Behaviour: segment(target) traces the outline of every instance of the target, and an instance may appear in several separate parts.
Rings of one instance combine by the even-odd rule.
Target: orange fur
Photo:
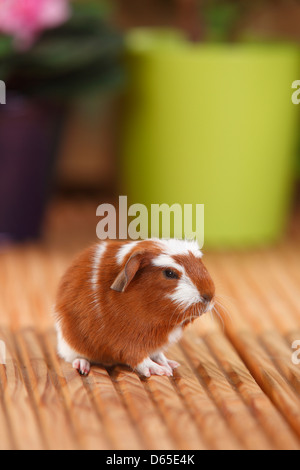
[[[153,241],[145,240],[138,243],[126,256],[122,265],[117,265],[116,254],[125,241],[106,241],[107,245],[100,262],[95,292],[91,283],[93,260],[96,246],[91,247],[78,257],[62,279],[57,296],[56,313],[64,339],[80,355],[91,361],[107,364],[124,363],[134,368],[153,352],[162,348],[168,341],[169,334],[178,325],[186,326],[191,320],[189,309],[178,308],[167,295],[173,292],[177,284],[178,279],[165,279],[162,268],[151,265],[151,260],[161,253],[161,248]],[[183,265],[187,273],[198,288],[213,297],[214,293],[214,284],[200,259],[190,254],[173,256],[174,260]],[[111,286],[124,268],[128,260],[134,253],[139,253],[139,265],[134,267],[135,272],[132,280],[123,292],[114,291]]]

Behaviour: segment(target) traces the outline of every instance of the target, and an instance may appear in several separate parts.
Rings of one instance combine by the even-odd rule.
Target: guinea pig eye
[[[163,272],[165,277],[168,279],[178,279],[178,276],[176,272],[171,269],[165,269]]]

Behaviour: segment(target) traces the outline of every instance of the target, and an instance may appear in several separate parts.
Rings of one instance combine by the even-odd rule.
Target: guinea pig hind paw
[[[90,363],[85,359],[78,358],[73,361],[73,365],[72,363],[74,369],[78,370],[79,374],[83,376],[87,376],[89,374],[90,370]]]

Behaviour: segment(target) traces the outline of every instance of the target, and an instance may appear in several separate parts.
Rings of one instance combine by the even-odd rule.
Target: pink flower
[[[11,35],[15,38],[16,44],[19,48],[25,49],[29,47],[43,30],[58,26],[67,20],[70,15],[70,9],[69,0],[0,0],[0,32]]]

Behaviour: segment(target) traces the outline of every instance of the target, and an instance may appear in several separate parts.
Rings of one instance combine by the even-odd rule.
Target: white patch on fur
[[[181,275],[183,276],[178,280],[178,283],[173,293],[168,295],[168,296],[173,302],[181,307],[186,308],[190,307],[192,305],[201,301],[201,296],[198,290],[189,277],[185,275]]]
[[[98,281],[99,273],[99,268],[101,261],[101,259],[106,249],[107,244],[106,242],[102,242],[97,245],[93,258],[92,271],[91,281],[92,287],[95,291],[96,290]]]
[[[178,305],[184,308],[188,308],[192,305],[201,301],[201,297],[199,291],[185,271],[184,266],[181,265],[174,260],[173,256],[178,255],[187,255],[191,253],[198,258],[202,258],[202,253],[199,248],[197,241],[170,239],[168,240],[152,239],[163,248],[163,253],[161,254],[152,261],[153,265],[163,267],[168,267],[177,269],[182,275],[178,282],[177,286],[174,292],[168,295],[169,298]]]
[[[70,347],[63,337],[61,329],[61,328],[58,321],[55,326],[56,327],[57,335],[57,351],[59,356],[67,362],[72,363],[80,355],[75,350]]]
[[[181,337],[183,333],[182,327],[178,326],[179,327],[174,328],[173,332],[172,330],[168,337],[168,344],[170,344],[177,343]]]
[[[155,360],[154,357],[157,356],[167,350],[170,345],[178,342],[182,336],[183,332],[183,328],[180,326],[176,326],[169,334],[167,342],[158,350],[155,351],[150,355],[151,359]]]
[[[126,257],[130,252],[139,242],[140,241],[133,241],[123,245],[118,251],[116,256],[117,262],[120,265],[122,265]]]
[[[159,243],[164,249],[165,253],[171,256],[178,255],[182,255],[192,253],[196,258],[201,258],[203,255],[199,248],[198,242],[195,240],[191,240],[169,239],[152,239]]]
[[[176,269],[182,273],[185,273],[184,267],[177,263],[176,263],[174,259],[170,256],[166,254],[161,254],[152,260],[152,264],[155,266],[168,268],[172,268]]]

